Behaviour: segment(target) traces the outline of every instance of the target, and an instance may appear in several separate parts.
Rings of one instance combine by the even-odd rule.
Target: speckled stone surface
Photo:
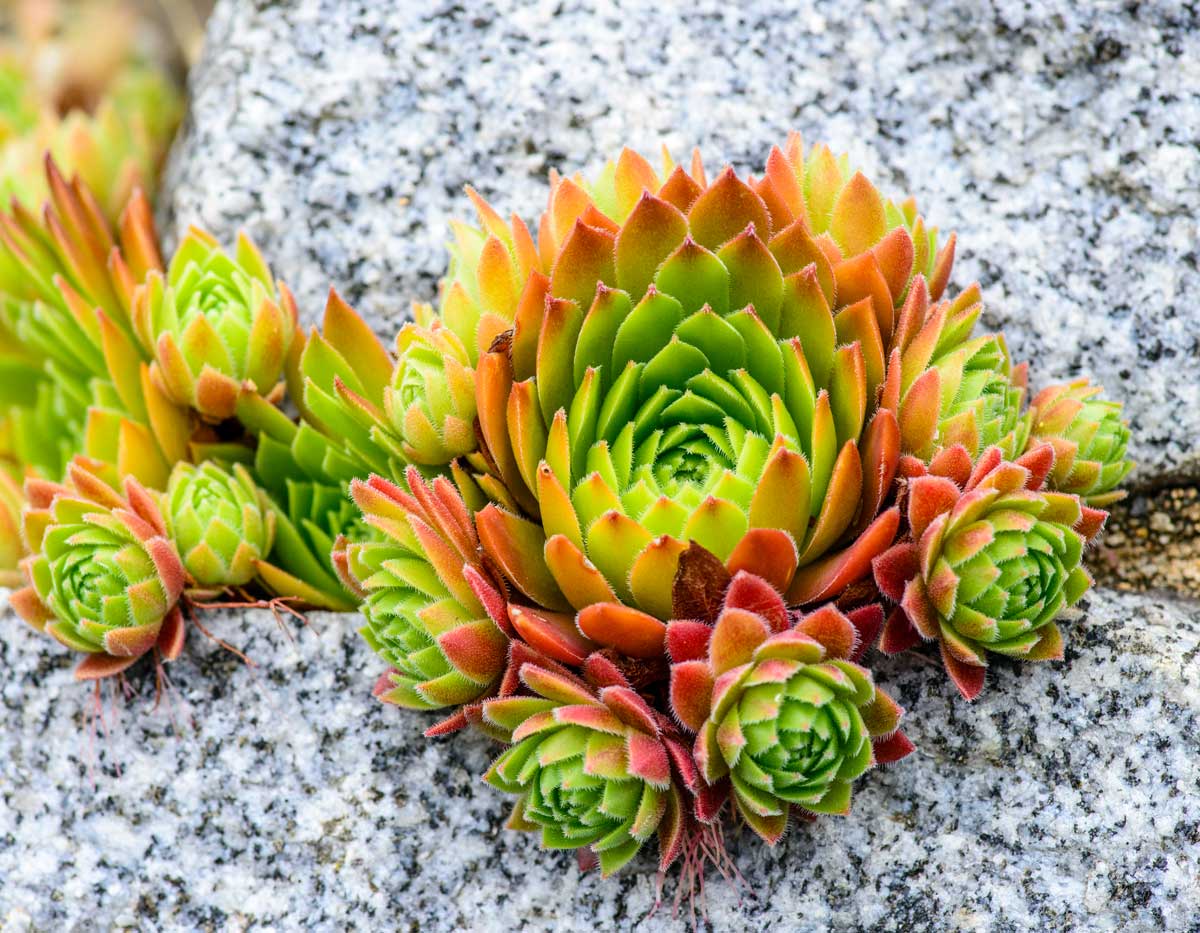
[[[374,0],[222,0],[212,21],[208,53],[194,73],[192,116],[170,164],[164,213],[172,237],[193,221],[229,240],[240,226],[252,232],[314,320],[332,283],[390,336],[414,299],[431,300],[444,265],[448,218],[470,214],[461,186],[470,181],[501,208],[534,220],[544,204],[547,168],[594,170],[627,143],[652,154],[664,142],[679,156],[699,142],[709,162],[754,169],[791,127],[848,152],[885,190],[914,193],[929,219],[961,233],[957,285],[981,279],[989,307],[985,324],[1006,329],[1017,359],[1036,359],[1035,385],[1089,373],[1125,402],[1136,429],[1137,484],[1200,479],[1200,319],[1197,218],[1200,210],[1200,14],[1173,0],[1132,4],[1067,0],[908,3],[658,2],[379,3]]]
[[[957,282],[984,281],[991,325],[1006,328],[1017,356],[1039,358],[1038,381],[1090,372],[1127,402],[1137,433],[1142,483],[1200,477],[1200,281],[1195,256],[1200,195],[1197,15],[1173,4],[955,3],[787,4],[645,3],[382,4],[371,0],[221,0],[211,26],[209,51],[193,76],[194,106],[169,168],[162,220],[171,239],[194,220],[228,240],[244,226],[295,290],[310,321],[333,283],[387,334],[414,300],[433,299],[449,217],[466,215],[461,186],[470,180],[500,207],[536,216],[549,166],[595,168],[626,141],[648,152],[664,141],[679,154],[700,140],[709,159],[751,169],[792,126],[846,150],[887,189],[913,191],[930,217],[962,234]],[[385,708],[369,697],[378,663],[353,632],[355,617],[317,616],[290,641],[264,612],[209,616],[207,625],[258,662],[253,671],[193,630],[186,656],[171,667],[169,700],[154,711],[151,671],[132,678],[133,696],[89,739],[90,694],[71,680],[70,660],[0,611],[0,928],[4,930],[201,929],[654,930],[682,927],[667,904],[654,913],[656,883],[649,855],[608,883],[502,827],[508,804],[479,780],[495,748],[476,736],[428,743],[419,736],[428,718]],[[990,690],[972,707],[958,700],[928,658],[881,661],[879,678],[907,705],[918,754],[863,781],[852,816],[795,828],[774,851],[747,837],[732,843],[745,886],[712,881],[705,900],[711,928],[757,930],[1200,931],[1200,605],[1168,598],[1094,593],[1061,665],[997,665]]]
[[[185,656],[170,667],[171,699],[154,712],[152,671],[137,675],[109,738],[88,742],[89,691],[72,681],[68,658],[4,612],[0,616],[0,661],[6,671],[0,709],[0,930],[189,929],[620,930],[644,920],[656,902],[653,861],[646,855],[610,882],[580,873],[570,855],[541,853],[531,838],[502,829],[507,802],[478,779],[495,747],[475,736],[429,742],[419,736],[429,717],[386,708],[369,697],[378,663],[353,631],[353,616],[317,616],[290,641],[263,612],[207,617],[208,630],[245,650],[258,666],[252,671],[193,629]],[[706,888],[710,928],[726,930],[1198,931],[1200,921],[1200,605],[1101,592],[1090,597],[1089,623],[1072,628],[1066,663],[1048,666],[1003,665],[974,707],[959,701],[935,669],[916,656],[879,664],[879,677],[911,712],[906,728],[920,750],[904,762],[864,777],[851,816],[794,828],[775,851],[746,835],[732,845],[746,882],[742,894],[719,878]],[[678,929],[668,903],[640,929]]]

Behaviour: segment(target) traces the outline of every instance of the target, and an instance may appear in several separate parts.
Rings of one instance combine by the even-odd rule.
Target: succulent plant
[[[852,782],[875,764],[899,760],[914,748],[898,727],[903,710],[875,683],[869,671],[854,662],[867,647],[853,621],[830,603],[809,614],[790,613],[775,589],[762,579],[741,571],[730,581],[714,625],[698,620],[671,621],[666,630],[667,649],[672,660],[670,696],[673,715],[696,737],[694,755],[702,778],[720,792],[709,799],[703,818],[713,819],[722,799],[731,792],[736,809],[754,831],[772,845],[783,835],[793,807],[809,813],[848,813]],[[859,617],[879,614],[877,606],[858,610]]]
[[[977,692],[987,651],[1048,658],[1061,642],[1052,620],[1087,585],[1078,558],[1103,513],[1041,486],[1054,461],[1049,444],[1026,451],[1034,413],[1025,411],[1026,368],[1012,365],[1002,335],[972,335],[982,309],[977,285],[944,300],[955,241],[941,249],[910,201],[896,206],[822,146],[805,156],[795,136],[749,181],[727,168],[710,184],[698,159],[686,170],[665,159],[662,173],[629,150],[592,181],[552,176],[550,202],[534,235],[471,191],[480,226],[457,226],[438,313],[420,307],[390,355],[351,309],[331,294],[323,329],[292,345],[286,377],[302,416],[296,425],[252,388],[239,396],[238,416],[258,437],[261,474],[306,475],[275,501],[347,483],[370,534],[333,542],[333,566],[363,605],[365,639],[390,667],[376,685],[377,697],[412,709],[456,708],[426,734],[445,734],[470,724],[509,744],[487,780],[520,798],[511,826],[541,831],[546,846],[594,850],[606,874],[619,868],[658,830],[666,867],[684,847],[709,848],[725,800],[769,843],[783,834],[791,813],[846,813],[854,781],[873,765],[903,758],[913,747],[898,727],[902,711],[858,662],[881,628],[887,651],[936,637],[963,693]],[[899,604],[885,625],[879,597]]]
[[[244,393],[239,406],[239,419],[258,430],[268,429],[280,442],[288,444],[307,469],[338,477],[363,477],[374,473],[400,481],[406,466],[399,439],[386,417],[384,396],[389,389],[395,368],[394,358],[359,315],[331,289],[320,330],[314,327],[305,341],[295,340],[287,365],[288,394],[300,409],[301,422],[289,433],[281,422],[268,427],[267,420],[277,420],[253,393]]]
[[[531,694],[499,698],[483,703],[483,720],[510,734],[511,745],[493,764],[484,778],[496,789],[519,796],[509,828],[540,831],[543,846],[556,849],[589,848],[596,854],[605,877],[624,866],[655,833],[659,836],[660,868],[665,871],[680,852],[686,803],[682,787],[696,782],[687,751],[673,738],[674,726],[643,699],[612,663],[597,655],[586,663],[587,682],[554,665],[522,664],[518,678]]]
[[[234,417],[244,382],[264,397],[282,393],[283,370],[297,329],[298,315],[292,295],[282,283],[275,284],[262,256],[245,235],[239,235],[235,256],[228,257],[211,236],[193,227],[175,252],[166,276],[152,272],[134,295],[132,313],[133,327],[145,349],[153,354],[152,377],[175,403],[190,407],[211,424]]]
[[[131,478],[124,480],[124,496],[114,491],[115,473],[102,465],[78,459],[71,464],[65,484],[30,479],[24,488],[29,505],[24,517],[24,533],[32,554],[22,564],[28,585],[12,595],[12,605],[31,625],[49,634],[69,648],[89,655],[76,669],[77,679],[94,679],[118,673],[155,648],[165,658],[174,659],[183,647],[184,629],[178,602],[184,589],[185,573],[154,496]]]
[[[1115,488],[1133,468],[1133,463],[1125,457],[1131,434],[1127,423],[1121,417],[1121,403],[1096,397],[1102,390],[1084,378],[1067,383],[1049,386],[1037,395],[1032,404],[1036,419],[1033,426],[1033,436],[1038,441],[1049,443],[1055,450],[1055,463],[1047,480],[1053,489],[1080,495],[1090,506],[1102,507],[1124,498],[1125,493]]]
[[[507,511],[539,516],[550,540],[545,559],[574,608],[616,599],[660,617],[668,610],[674,559],[692,538],[730,564],[766,576],[796,604],[817,601],[866,573],[869,559],[891,541],[899,515],[880,511],[900,452],[895,410],[872,412],[899,301],[926,278],[911,273],[930,264],[924,225],[893,215],[861,174],[847,180],[828,151],[819,147],[804,165],[795,139],[787,153],[773,150],[766,179],[751,186],[727,169],[709,186],[700,167],[674,169],[664,184],[647,162],[628,151],[595,185],[557,178],[539,231],[538,254],[530,254],[520,223],[507,224],[475,195],[485,231],[474,236],[479,259],[460,242],[442,305],[442,321],[479,352],[476,398],[482,454],[488,466],[471,501],[492,500]],[[953,253],[948,246],[935,265],[939,294]],[[850,547],[830,553],[853,525]]]
[[[46,159],[45,171],[51,198],[40,220],[17,205],[9,216],[0,214],[0,307],[0,332],[13,338],[4,351],[22,372],[7,381],[0,400],[9,406],[15,456],[48,477],[62,477],[66,462],[77,452],[118,466],[121,472],[155,488],[164,488],[172,463],[185,458],[192,429],[185,410],[177,407],[149,380],[146,355],[133,334],[130,311],[135,286],[150,273],[162,268],[156,229],[146,198],[136,193],[123,213],[114,235],[86,185],[78,179],[66,182],[52,159]]]
[[[813,394],[800,346],[775,340],[752,311],[723,318],[706,308],[685,317],[677,300],[654,292],[633,309],[619,291],[600,296],[590,320],[629,321],[627,330],[595,351],[603,360],[586,361],[577,387],[570,375],[547,371],[567,348],[546,346],[546,368],[537,379],[511,384],[503,422],[488,393],[504,363],[492,351],[480,361],[481,431],[497,464],[515,458],[520,481],[533,492],[548,539],[546,559],[555,580],[575,608],[616,599],[658,616],[668,612],[675,560],[692,539],[730,565],[764,574],[799,603],[819,597],[824,579],[856,564],[861,574],[875,547],[885,546],[896,530],[897,516],[891,512],[831,565],[820,560],[859,515],[863,498],[878,505],[898,453],[890,411],[873,423],[869,442],[883,466],[866,470],[857,443],[862,426],[864,385],[848,386],[851,404],[834,412],[833,394]],[[498,459],[504,428],[514,444]],[[578,348],[592,347],[589,333],[580,335]]]
[[[1027,379],[999,334],[972,335],[982,309],[978,285],[946,299],[955,239],[941,247],[911,201],[893,203],[823,145],[805,153],[798,135],[772,151],[758,177],[650,162],[627,150],[592,179],[552,175],[549,203],[533,233],[468,189],[480,225],[457,225],[438,311],[419,305],[390,352],[358,314],[331,291],[321,327],[300,333],[295,302],[244,235],[230,256],[206,232],[191,230],[165,272],[147,199],[134,195],[113,232],[109,194],[127,185],[125,149],[97,141],[158,92],[135,82],[106,98],[71,144],[88,167],[69,183],[48,159],[42,216],[17,202],[0,220],[0,585],[18,562],[28,583],[11,601],[30,622],[87,656],[78,677],[114,675],[150,651],[178,655],[184,635],[180,601],[235,587],[313,607],[363,611],[362,636],[387,665],[374,691],[385,703],[444,712],[427,736],[472,726],[507,744],[486,779],[519,799],[510,824],[614,873],[657,833],[663,870],[681,855],[691,876],[724,851],[718,824],[726,805],[769,844],[779,840],[792,816],[848,812],[856,779],[911,752],[897,705],[860,662],[880,631],[886,653],[937,640],[949,675],[968,700],[981,690],[989,652],[1033,660],[1062,657],[1058,624],[1091,583],[1079,563],[1129,467],[1120,410],[1083,381],[1048,388],[1024,411]],[[0,137],[32,138],[19,88],[0,71]],[[92,170],[103,175],[100,197],[88,190]]]
[[[468,353],[460,338],[438,320],[428,327],[410,323],[403,326],[397,338],[397,363],[390,383],[384,392],[383,403],[388,420],[399,437],[403,456],[411,463],[438,467],[475,451],[477,444],[474,423],[476,414],[474,373]]]
[[[991,446],[999,446],[1006,456],[1013,457],[1024,448],[1028,436],[1030,416],[1021,412],[1025,392],[1024,369],[1013,373],[1004,339],[999,335],[985,335],[969,341],[935,363],[940,379],[943,405],[938,424],[938,443],[941,447],[960,442],[977,453]]]
[[[883,595],[899,604],[885,624],[881,647],[887,654],[907,649],[923,639],[938,641],[947,673],[965,698],[974,699],[983,688],[989,652],[1031,661],[1062,659],[1063,637],[1055,619],[1066,614],[1092,583],[1081,562],[1084,545],[1102,529],[1105,513],[1082,505],[1077,495],[1045,490],[1042,486],[1055,458],[1050,444],[1040,444],[1014,462],[1004,460],[999,447],[989,448],[973,467],[964,447],[951,448],[931,463],[928,471],[909,479],[907,491],[908,537],[874,560],[874,578]]]
[[[898,415],[902,450],[928,461],[939,450],[961,444],[974,458],[991,446],[999,446],[1007,458],[1023,452],[1029,436],[1032,413],[1021,411],[1026,392],[1027,366],[1012,366],[1003,335],[991,334],[971,338],[971,332],[982,310],[978,285],[972,285],[953,300],[932,304],[922,281],[917,280],[901,310],[890,353],[880,404]]]
[[[255,575],[258,563],[270,552],[275,534],[275,514],[262,490],[257,487],[248,470],[239,463],[228,469],[211,460],[197,466],[184,462],[174,465],[166,491],[164,502],[167,529],[189,575],[199,586],[220,588],[246,585]]]
[[[475,522],[451,484],[442,476],[428,483],[411,467],[406,478],[410,493],[380,477],[353,481],[350,490],[368,525],[378,531],[382,540],[347,545],[346,564],[351,581],[360,588],[366,624],[361,631],[367,643],[392,667],[377,684],[376,695],[383,701],[417,709],[433,709],[469,703],[488,693],[500,678],[507,657],[508,637],[480,597],[488,592],[497,600],[502,587],[488,582],[491,572],[483,564]]]

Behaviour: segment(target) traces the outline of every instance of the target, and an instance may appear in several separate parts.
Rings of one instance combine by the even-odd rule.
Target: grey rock
[[[781,0],[742,5],[716,0],[677,5],[644,0],[589,2],[379,3],[374,0],[221,0],[211,24],[206,55],[192,76],[193,108],[169,169],[162,212],[170,239],[195,221],[227,240],[246,227],[297,293],[307,319],[317,318],[329,285],[335,286],[389,338],[414,300],[433,301],[446,259],[447,220],[471,214],[461,186],[470,181],[500,208],[534,220],[544,203],[548,168],[595,170],[626,143],[651,154],[664,142],[679,156],[699,143],[709,161],[753,169],[791,127],[845,151],[888,191],[913,193],[932,222],[961,233],[957,285],[981,279],[989,309],[984,323],[1007,331],[1015,357],[1034,361],[1034,385],[1088,374],[1124,402],[1135,431],[1136,485],[1200,480],[1200,282],[1196,249],[1200,194],[1200,22],[1193,7],[1162,0],[1146,3],[999,0],[985,5],[953,3],[794,4]]]
[[[657,912],[654,862],[648,853],[608,882],[581,872],[568,854],[542,852],[531,837],[502,829],[509,803],[479,779],[496,748],[478,736],[425,741],[420,733],[433,717],[386,708],[369,695],[380,664],[353,630],[354,616],[316,616],[287,638],[265,611],[205,615],[204,626],[251,657],[253,670],[193,628],[185,655],[169,667],[170,689],[155,710],[153,670],[135,669],[118,714],[104,692],[105,721],[91,736],[94,696],[71,678],[69,657],[0,609],[0,903],[0,929],[239,929],[602,930],[683,928],[684,918],[672,919],[673,879]],[[709,878],[705,906],[712,929],[776,930],[1200,931],[1200,664],[1200,604],[1101,591],[1090,596],[1089,622],[1071,627],[1066,661],[1048,665],[997,664],[985,694],[972,706],[960,700],[928,657],[875,658],[879,678],[909,710],[906,727],[919,752],[862,778],[851,815],[795,826],[773,851],[746,833],[730,840],[743,885]]]

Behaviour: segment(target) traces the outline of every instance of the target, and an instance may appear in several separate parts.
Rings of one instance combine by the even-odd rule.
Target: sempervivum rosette
[[[32,553],[22,564],[29,585],[13,594],[12,606],[33,626],[48,633],[70,649],[88,654],[75,671],[79,679],[92,679],[117,674],[154,649],[167,659],[174,659],[182,649],[185,628],[178,603],[184,589],[185,573],[154,496],[132,479],[127,479],[121,496],[108,483],[113,479],[97,464],[77,459],[69,466],[67,482],[61,485],[33,479],[26,483],[25,536]]]
[[[517,674],[528,695],[513,695],[484,702],[481,719],[512,745],[491,766],[485,780],[502,791],[520,796],[509,824],[510,828],[538,831],[546,848],[571,849],[591,848],[606,876],[625,865],[652,835],[659,836],[660,868],[665,870],[680,853],[685,819],[685,788],[696,786],[696,773],[671,721],[654,710],[609,659],[594,654],[584,665],[585,681],[553,664],[523,663]]]
[[[500,598],[496,586],[487,582],[474,520],[451,485],[443,477],[427,484],[413,468],[407,475],[408,491],[379,477],[352,483],[351,491],[368,524],[379,533],[380,540],[350,543],[345,550],[348,579],[363,595],[364,638],[392,667],[377,684],[376,695],[385,701],[412,708],[434,709],[471,703],[495,687],[504,666],[508,647],[507,622],[498,623],[484,602]]]
[[[475,425],[475,385],[470,356],[460,337],[436,319],[429,328],[411,323],[404,325],[397,338],[397,363],[391,383],[384,392],[384,408],[392,428],[400,438],[404,458],[413,463],[440,465],[476,450]]]
[[[1099,398],[1100,387],[1090,385],[1086,378],[1048,387],[1035,397],[1032,404],[1035,415],[1033,434],[1036,439],[1051,444],[1055,452],[1055,462],[1047,481],[1056,489],[1080,495],[1092,506],[1101,507],[1119,500],[1126,494],[1115,488],[1133,468],[1133,463],[1125,457],[1130,438],[1128,424],[1121,417],[1121,403]]]
[[[870,557],[889,542],[899,522],[894,512],[877,515],[894,472],[899,436],[894,411],[874,409],[900,305],[916,283],[928,299],[926,279],[912,270],[931,268],[925,230],[895,213],[860,174],[847,179],[819,147],[805,166],[795,139],[787,152],[773,151],[766,177],[752,186],[727,169],[710,185],[697,163],[690,174],[676,166],[663,182],[646,162],[628,151],[596,184],[558,179],[532,253],[519,224],[501,225],[495,212],[477,201],[488,233],[473,266],[460,255],[443,302],[443,320],[479,350],[476,396],[482,453],[490,469],[477,479],[481,495],[506,509],[539,516],[549,539],[545,560],[573,608],[613,601],[665,618],[677,554],[693,539],[736,569],[749,569],[769,579],[796,604],[821,599],[863,574]],[[482,286],[507,281],[511,302]],[[949,249],[940,255],[935,276],[948,271]]]
[[[898,414],[903,451],[927,461],[943,448],[963,446],[973,458],[994,444],[1011,458],[1023,451],[1029,436],[1032,413],[1022,411],[1027,381],[1026,365],[1012,366],[1004,337],[996,333],[971,338],[973,328],[982,311],[978,286],[974,284],[951,301],[931,302],[922,282],[917,282],[903,308],[893,339],[880,404]]]
[[[753,830],[772,845],[783,835],[793,806],[807,813],[848,813],[852,782],[875,764],[896,761],[914,748],[898,727],[903,710],[882,690],[875,686],[871,673],[856,662],[866,646],[853,620],[830,604],[807,615],[789,613],[777,592],[762,579],[742,571],[730,581],[714,625],[698,620],[671,621],[666,633],[671,662],[671,705],[676,718],[696,736],[695,756],[702,778],[718,791],[705,800],[709,816],[731,790],[735,809]],[[857,613],[864,623],[879,612],[874,605]]]
[[[947,672],[964,697],[973,700],[983,688],[989,652],[1025,660],[1062,659],[1064,639],[1056,623],[1084,593],[1092,582],[1080,562],[1085,545],[1101,531],[1107,513],[1082,505],[1077,496],[1042,488],[1055,456],[1049,444],[1039,445],[1015,462],[1004,461],[1000,448],[990,448],[973,467],[963,448],[949,449],[910,481],[907,492],[908,537],[874,561],[874,577],[882,593],[899,605],[887,620],[880,647],[889,654],[911,647],[922,639],[938,641]]]
[[[202,586],[219,588],[245,585],[254,577],[257,563],[269,553],[275,533],[275,515],[268,505],[265,493],[256,486],[247,469],[238,463],[228,470],[209,460],[197,467],[187,463],[177,464],[171,475],[164,500],[168,530],[181,555],[185,569],[195,582]]]
[[[153,272],[133,296],[132,325],[147,352],[153,354],[152,377],[175,403],[193,408],[206,421],[217,423],[234,416],[244,383],[263,396],[282,391],[284,368],[297,328],[297,311],[290,293],[282,283],[276,284],[262,255],[244,235],[239,236],[235,256],[229,257],[209,234],[192,227],[172,258],[166,276]]]

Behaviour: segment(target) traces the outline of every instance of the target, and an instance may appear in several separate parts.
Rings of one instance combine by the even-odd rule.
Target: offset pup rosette
[[[483,601],[501,600],[498,589],[486,580],[490,572],[483,564],[476,524],[452,486],[443,477],[426,484],[414,468],[409,470],[407,491],[379,477],[352,483],[351,491],[369,526],[379,533],[379,539],[346,545],[346,566],[349,582],[361,593],[366,624],[361,631],[368,644],[392,667],[377,683],[376,696],[387,702],[415,709],[436,709],[469,704],[495,688],[508,656],[507,620],[498,625],[494,606],[490,613]]]
[[[1061,660],[1064,638],[1055,620],[1067,614],[1092,583],[1081,563],[1083,549],[1101,530],[1107,514],[1083,505],[1077,496],[1042,488],[1054,459],[1051,447],[1043,443],[1014,462],[1005,461],[999,448],[990,448],[973,467],[961,447],[935,460],[926,474],[913,477],[908,488],[908,537],[874,561],[874,576],[881,593],[899,605],[887,621],[880,647],[890,654],[925,640],[938,641],[947,673],[966,700],[974,699],[983,688],[989,652],[1025,660]]]
[[[777,592],[761,578],[742,572],[731,580],[714,625],[695,620],[671,621],[666,634],[671,662],[671,704],[674,715],[695,737],[695,758],[701,777],[719,792],[707,797],[708,817],[730,791],[736,811],[759,836],[772,845],[782,837],[793,808],[805,813],[848,814],[853,782],[874,765],[896,761],[914,749],[898,726],[903,710],[874,681],[870,672],[856,662],[866,646],[853,620],[830,604],[808,614],[789,613]],[[872,606],[858,614],[863,620],[879,611]]]
[[[518,672],[521,684],[530,693],[485,701],[481,717],[491,728],[500,730],[512,744],[489,769],[485,779],[497,789],[520,796],[509,823],[510,828],[539,831],[544,847],[563,849],[589,848],[596,854],[605,877],[624,866],[655,833],[659,836],[660,868],[665,871],[679,854],[682,843],[686,789],[696,785],[695,771],[672,723],[650,706],[611,662],[596,654],[584,664],[585,681],[552,664],[523,663]]]
[[[134,295],[131,315],[134,329],[144,348],[153,355],[152,376],[174,403],[192,408],[207,422],[218,423],[234,416],[244,383],[265,397],[281,391],[284,368],[297,328],[298,316],[293,297],[282,283],[276,284],[263,257],[245,235],[239,236],[234,257],[229,257],[209,234],[192,227],[171,260],[166,275],[151,273]]]
[[[187,577],[154,496],[133,479],[125,479],[123,496],[114,491],[98,464],[78,459],[71,464],[65,484],[30,479],[26,485],[25,536],[32,554],[22,562],[28,585],[12,595],[12,605],[27,622],[50,635],[69,648],[88,655],[76,668],[77,679],[95,679],[117,674],[154,649],[169,661],[179,655],[184,642],[184,625],[179,603]]]
[[[181,555],[184,566],[194,582],[204,587],[244,586],[256,575],[256,563],[270,553],[275,531],[275,516],[268,504],[265,493],[256,486],[248,470],[237,463],[228,470],[209,460],[198,466],[186,463],[177,464],[171,475],[164,500],[169,533]]]
[[[1128,425],[1121,417],[1121,403],[1098,398],[1101,388],[1082,379],[1048,387],[1036,396],[1031,406],[1036,415],[1032,434],[1037,440],[1047,442],[1054,448],[1055,462],[1047,481],[1054,489],[1079,495],[1091,506],[1103,507],[1123,498],[1126,493],[1115,488],[1132,471],[1133,463],[1125,456],[1131,436]]]
[[[397,338],[397,364],[389,386],[385,389],[383,402],[388,422],[398,437],[404,458],[415,464],[443,465],[458,457],[468,455],[476,449],[475,422],[475,382],[470,355],[459,336],[436,319],[428,328],[412,323],[403,326]]]

